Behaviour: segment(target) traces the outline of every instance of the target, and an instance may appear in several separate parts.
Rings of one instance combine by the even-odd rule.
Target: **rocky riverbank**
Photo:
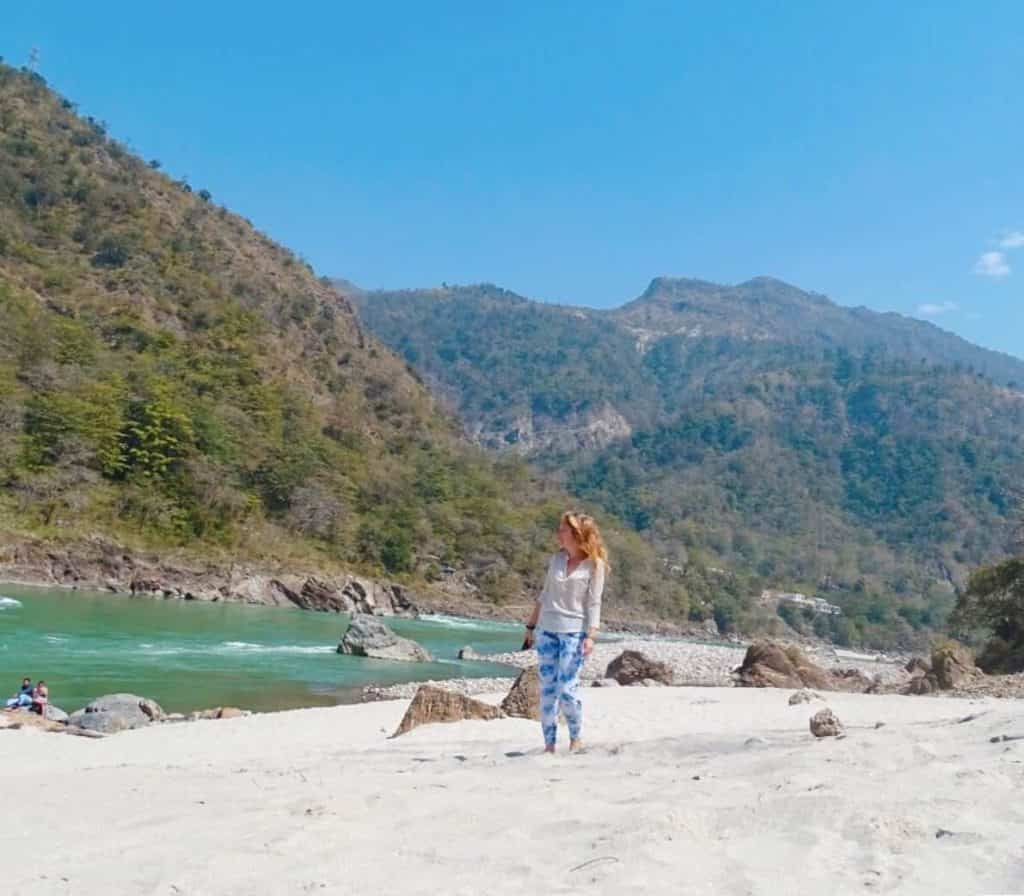
[[[428,613],[498,621],[522,621],[529,607],[512,604],[496,605],[484,600],[464,572],[453,573],[441,582],[411,586],[391,581],[379,580],[340,569],[299,569],[277,565],[201,559],[174,551],[162,554],[128,549],[99,535],[62,545],[24,537],[6,537],[0,541],[0,581],[27,585],[97,591],[163,599],[209,602],[230,602],[268,606],[296,607],[311,611],[410,617]],[[616,617],[613,609],[606,621],[606,630],[653,636],[719,637],[713,620],[684,624],[639,618],[639,614]]]
[[[742,664],[748,645],[713,645],[670,639],[625,637],[620,639],[598,641],[584,666],[580,679],[586,687],[605,679],[607,666],[625,650],[639,651],[653,661],[666,664],[672,672],[671,684],[675,686],[733,687],[733,671]],[[818,664],[830,669],[856,669],[869,678],[879,678],[884,686],[895,687],[908,681],[910,677],[899,661],[888,658],[847,660],[840,661],[829,649],[809,650],[808,655]],[[469,657],[490,663],[504,664],[518,670],[536,665],[536,654],[532,651],[481,655],[470,653]],[[416,693],[418,682],[382,687],[368,686],[363,692],[364,700],[409,699]],[[469,696],[501,690],[489,679],[456,679],[438,683],[442,687]],[[497,680],[507,687],[507,680]]]
[[[419,614],[418,598],[402,585],[344,573],[290,572],[244,564],[205,562],[130,551],[98,536],[72,545],[58,547],[33,540],[6,540],[0,547],[0,580],[25,584],[111,592],[143,597],[212,602],[231,602],[270,606],[292,606],[311,611],[408,616]]]
[[[241,718],[249,716],[252,712],[234,707],[218,707],[186,713],[166,713],[160,705],[151,699],[132,694],[121,693],[102,696],[70,715],[56,706],[49,705],[42,716],[24,709],[0,711],[0,730],[31,729],[89,737],[102,737],[120,732],[162,724]]]

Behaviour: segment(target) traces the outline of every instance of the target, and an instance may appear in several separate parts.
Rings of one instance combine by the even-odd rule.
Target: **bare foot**
[[[546,745],[544,751],[547,754],[555,754],[555,745]]]
[[[583,742],[579,739],[571,740],[569,748],[570,752],[578,752],[583,750]]]

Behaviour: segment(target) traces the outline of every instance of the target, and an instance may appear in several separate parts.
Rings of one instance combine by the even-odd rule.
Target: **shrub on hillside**
[[[1024,557],[1017,557],[975,571],[970,578],[966,591],[960,596],[951,618],[952,627],[962,632],[976,633],[988,639],[978,657],[978,664],[984,671],[992,673],[1008,673],[1024,671]]]

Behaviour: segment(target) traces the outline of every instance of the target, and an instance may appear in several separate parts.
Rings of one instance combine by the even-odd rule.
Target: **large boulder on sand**
[[[471,698],[430,685],[423,685],[418,690],[393,737],[397,737],[407,733],[419,725],[467,720],[491,720],[501,718],[503,714],[500,708]]]
[[[976,666],[972,654],[965,646],[954,640],[947,640],[935,646],[932,653],[932,672],[940,689],[945,690],[951,690],[957,688],[962,682],[972,679],[981,673]]]
[[[826,708],[819,711],[811,718],[809,724],[811,733],[818,738],[840,735],[843,731],[843,726],[839,719],[835,716],[831,709]]]
[[[859,673],[844,670],[836,673],[831,672],[815,664],[796,645],[784,645],[774,640],[757,641],[749,647],[741,665],[735,674],[738,685],[748,687],[772,687],[792,689],[810,688],[819,690],[863,692],[872,684],[871,680]]]
[[[376,617],[362,614],[354,616],[337,649],[337,653],[380,659],[413,662],[428,662],[433,659],[427,650],[414,641],[398,636]]]
[[[508,716],[530,719],[540,721],[540,685],[537,667],[530,667],[521,672],[509,692],[500,705],[501,710]]]
[[[665,685],[671,685],[673,681],[673,675],[671,667],[665,663],[651,659],[641,652],[633,650],[625,650],[608,665],[604,678],[616,680],[619,684],[624,686],[641,685],[647,680],[653,680]]]
[[[154,701],[136,695],[123,693],[100,697],[82,709],[72,713],[68,720],[69,725],[107,734],[142,727],[162,720],[165,714],[160,706]]]
[[[954,690],[962,684],[984,674],[975,664],[971,652],[959,642],[952,640],[944,640],[933,647],[930,663],[922,658],[914,658],[905,667],[912,677],[903,690],[903,694],[916,695],[924,695],[943,690]]]

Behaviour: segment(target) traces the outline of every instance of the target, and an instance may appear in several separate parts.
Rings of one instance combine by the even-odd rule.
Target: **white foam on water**
[[[462,629],[513,628],[521,628],[521,624],[504,621],[478,620],[449,616],[442,614],[423,614],[418,617],[418,621],[428,622],[444,626],[449,628]]]
[[[230,641],[219,644],[214,650],[219,653],[269,653],[292,654],[307,654],[330,653],[336,652],[336,647],[329,645],[268,645],[237,641]]]
[[[193,648],[174,646],[158,646],[151,644],[144,643],[139,645],[140,651],[148,656],[173,656],[187,654],[201,653],[203,651]]]
[[[186,656],[195,656],[211,654],[226,656],[244,654],[309,654],[332,653],[336,651],[336,647],[329,645],[268,645],[237,641],[229,641],[211,645],[160,645],[144,642],[137,645],[137,651],[149,657]]]
[[[24,605],[16,599],[3,596],[0,596],[0,611],[4,610],[21,608]]]

